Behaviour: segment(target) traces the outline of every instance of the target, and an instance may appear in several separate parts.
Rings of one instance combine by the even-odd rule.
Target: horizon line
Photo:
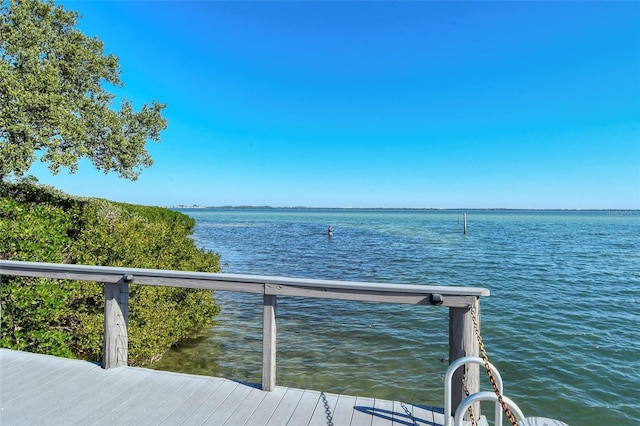
[[[632,208],[519,208],[497,207],[349,207],[337,207],[281,206],[259,205],[224,205],[214,206],[175,204],[175,205],[162,206],[166,208],[190,209],[274,209],[323,210],[420,210],[443,211],[458,211],[467,210],[471,211],[486,210],[515,211],[600,211],[631,212],[640,212],[640,209]]]

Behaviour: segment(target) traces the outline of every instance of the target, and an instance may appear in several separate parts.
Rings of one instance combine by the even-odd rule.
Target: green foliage
[[[92,200],[84,204],[81,215],[83,219],[82,230],[78,238],[74,257],[77,263],[94,265],[133,266],[147,268],[216,272],[220,270],[218,254],[198,250],[189,237],[194,227],[194,220],[185,215],[165,209],[124,204],[116,204],[103,200]],[[173,343],[190,335],[194,330],[210,324],[218,309],[213,302],[209,292],[178,288],[168,288],[132,285],[130,291],[130,308],[129,327],[130,358],[134,363],[140,364],[152,361]],[[86,330],[87,335],[102,332],[101,322]],[[93,349],[99,352],[102,348],[98,346]]]
[[[72,242],[67,233],[71,228],[72,218],[70,214],[54,203],[37,203],[40,197],[56,199],[59,195],[23,182],[12,186],[0,184],[0,257],[4,259],[52,262],[63,262]],[[67,296],[63,284],[52,280],[16,277],[3,277],[2,286],[2,333],[0,337],[0,343],[3,347],[68,356],[72,354],[67,345],[73,336],[67,328],[63,312]]]
[[[9,258],[15,260],[52,261],[64,262],[63,254],[71,243],[67,234],[71,223],[69,215],[59,208],[54,206],[41,204],[29,205],[22,204],[8,198],[1,198],[0,203],[0,255],[4,258]]]
[[[16,184],[0,183],[0,256],[5,259],[215,272],[220,271],[219,255],[196,248],[190,236],[196,223],[188,216],[165,209],[110,202],[106,200],[73,198],[52,189],[24,181]],[[104,298],[102,285],[98,283],[46,280],[4,276],[2,284],[2,334],[0,340],[1,346],[65,356],[73,355],[85,359],[100,360],[102,352]],[[138,365],[154,361],[173,344],[204,327],[210,327],[219,310],[210,291],[134,285],[130,288],[129,357],[131,364]]]
[[[76,29],[78,14],[55,5],[53,1],[23,0],[0,1],[0,179],[22,176],[39,156],[55,175],[64,166],[74,173],[81,158],[88,158],[97,169],[107,173],[112,171],[125,178],[135,180],[143,167],[151,166],[152,160],[146,149],[146,140],[159,141],[161,132],[168,124],[161,114],[166,105],[153,101],[135,112],[130,101],[124,99],[117,111],[112,108],[115,96],[104,88],[108,85],[121,86],[118,60],[113,54],[105,55],[102,42],[96,37],[88,37]]]
[[[68,315],[65,313],[68,296],[64,283],[53,280],[22,278],[4,278],[2,289],[2,337],[0,341],[1,346],[22,350],[68,357],[72,357],[73,353],[68,345],[73,337],[72,331],[67,326]]]

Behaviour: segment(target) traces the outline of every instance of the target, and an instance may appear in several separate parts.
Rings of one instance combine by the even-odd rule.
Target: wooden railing
[[[291,296],[372,302],[423,305],[449,308],[449,362],[464,356],[478,356],[479,350],[471,315],[472,308],[479,313],[479,297],[489,295],[489,290],[484,288],[416,285],[370,283],[218,273],[189,272],[165,270],[28,262],[0,260],[0,275],[24,276],[102,282],[105,287],[103,368],[127,366],[128,338],[128,306],[129,284],[136,284],[253,293],[263,295],[263,333],[262,386],[263,390],[274,390],[276,383],[276,311],[277,297]],[[463,379],[470,393],[479,391],[479,370],[477,365],[470,365],[465,373],[461,368],[453,379],[453,409],[465,397]]]

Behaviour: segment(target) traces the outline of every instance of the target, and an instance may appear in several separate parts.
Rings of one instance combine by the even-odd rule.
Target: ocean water
[[[358,281],[484,287],[490,289],[492,295],[481,299],[482,333],[490,360],[498,367],[505,383],[505,394],[516,401],[526,415],[556,418],[572,425],[630,425],[640,423],[640,211],[467,211],[468,235],[463,235],[463,211],[322,209],[186,209],[181,211],[196,219],[195,240],[199,246],[221,253],[225,272]],[[448,354],[448,312],[447,308],[291,298],[278,298],[277,383],[281,385],[407,401],[438,407],[443,407],[442,385]],[[243,381],[260,383],[262,299],[258,296],[217,291],[216,297],[222,309],[216,327],[171,351],[154,368],[218,376]],[[327,225],[333,225],[334,238],[327,238]],[[491,388],[483,376],[483,387]]]

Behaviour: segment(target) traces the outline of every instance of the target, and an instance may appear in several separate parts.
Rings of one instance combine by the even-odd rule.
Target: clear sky
[[[125,88],[113,91],[132,100],[137,108],[153,99],[169,104],[164,114],[170,123],[159,144],[150,142],[148,148],[156,163],[133,182],[96,172],[89,163],[81,163],[79,173],[50,176],[42,165],[31,170],[40,181],[74,194],[150,205],[253,205],[327,207],[526,208],[603,208],[640,209],[640,2],[301,2],[65,1],[65,7],[81,13],[80,29],[105,41],[105,51],[119,56]]]

